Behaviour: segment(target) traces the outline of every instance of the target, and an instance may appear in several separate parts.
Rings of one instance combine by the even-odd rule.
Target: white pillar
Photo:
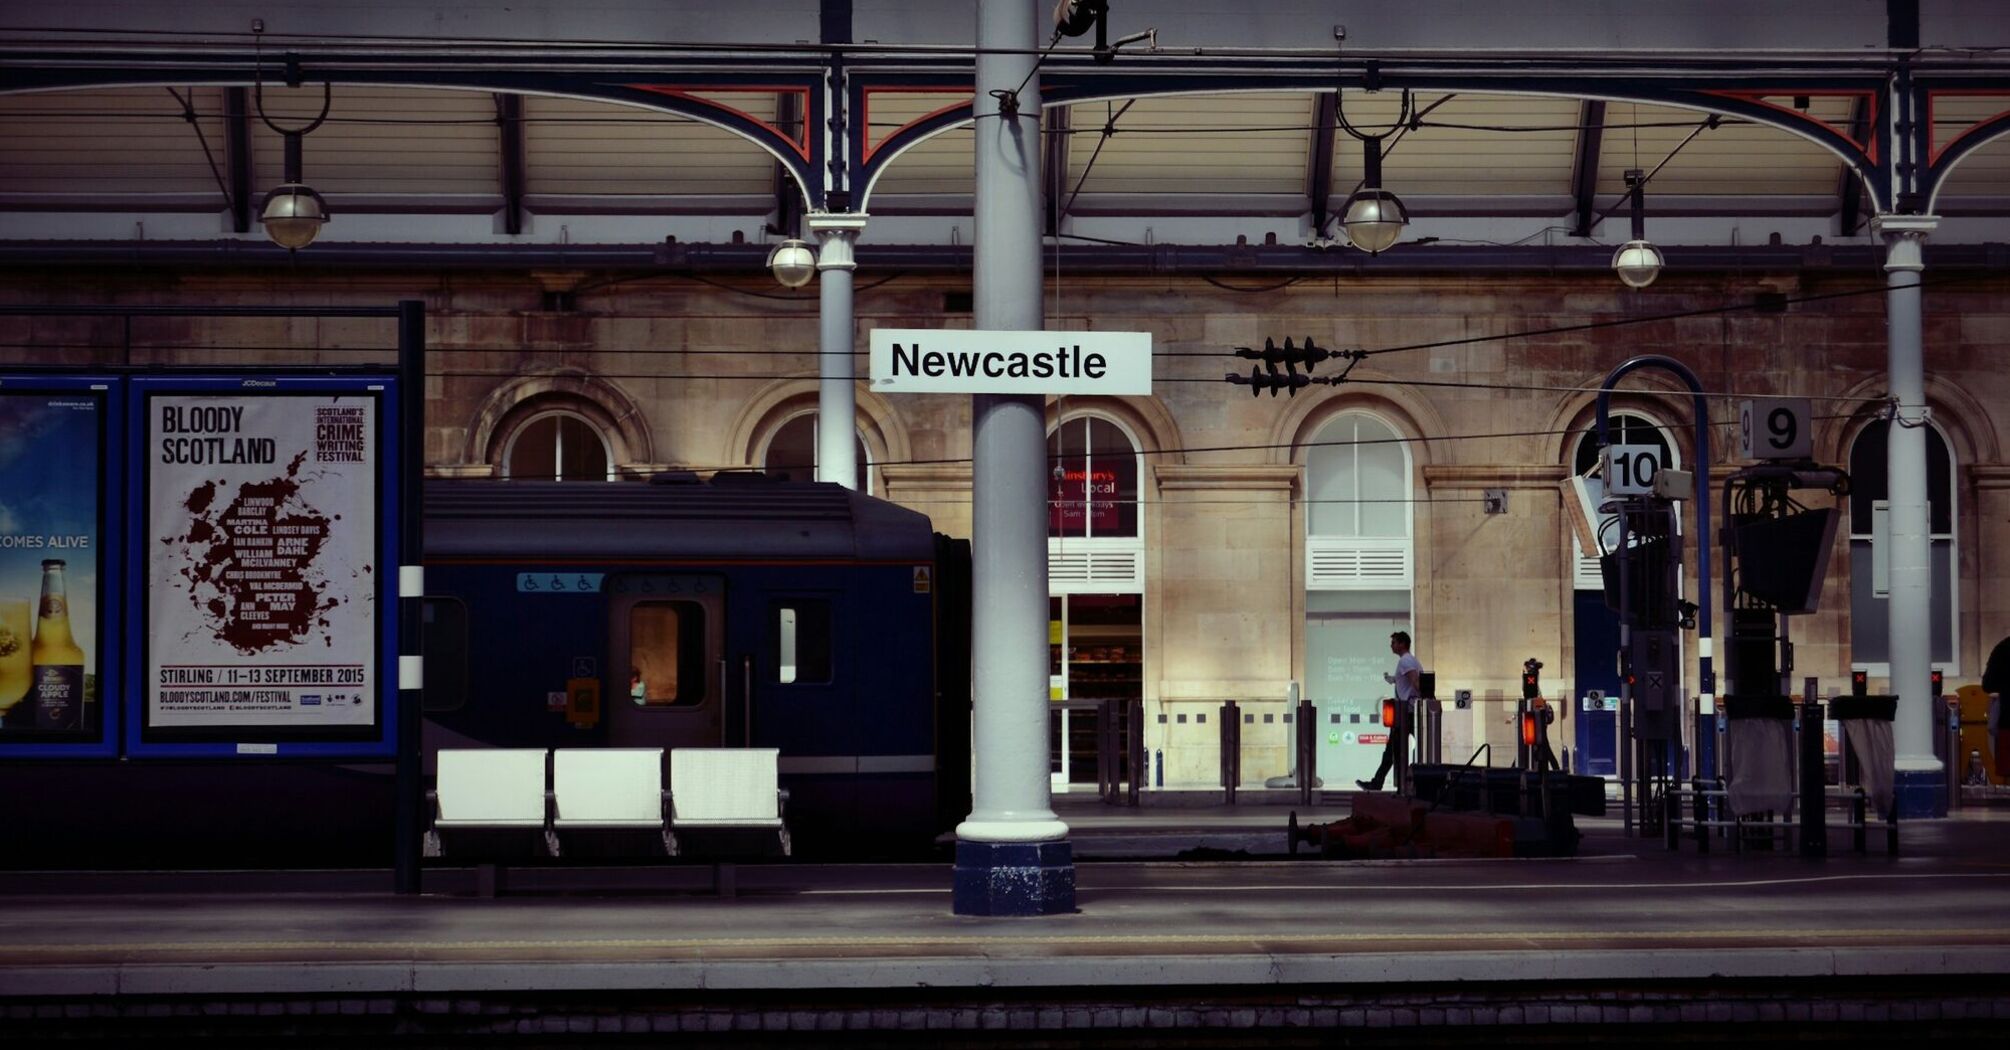
[[[1895,402],[1888,447],[1889,657],[1892,693],[1900,698],[1894,732],[1897,768],[1901,773],[1938,771],[1932,736],[1937,727],[1930,693],[1932,600],[1930,522],[1928,500],[1921,279],[1923,242],[1938,225],[1937,216],[1889,215],[1873,219],[1873,228],[1887,244],[1889,391]]]
[[[1041,914],[1073,910],[1073,868],[1064,825],[1052,812],[1049,780],[1045,427],[1044,397],[1022,395],[977,395],[973,401],[973,726],[975,775],[972,813],[959,827],[954,908],[958,914]],[[1043,327],[1040,206],[1041,104],[1036,62],[1041,4],[1034,0],[978,0],[975,112],[974,322],[978,330],[1040,331]],[[991,92],[1009,93],[1004,103]]]
[[[870,218],[864,213],[818,213],[807,216],[807,228],[820,243],[818,258],[820,314],[818,423],[816,480],[835,482],[850,488],[857,484],[855,403],[854,314],[853,286],[855,265],[853,243]]]

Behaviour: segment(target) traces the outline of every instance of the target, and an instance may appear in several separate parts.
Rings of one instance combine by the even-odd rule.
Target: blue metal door
[[[1574,633],[1575,655],[1572,679],[1576,696],[1566,699],[1575,709],[1575,771],[1592,775],[1616,775],[1616,700],[1620,691],[1616,654],[1619,644],[1619,617],[1605,606],[1602,591],[1579,590],[1574,593]],[[1586,710],[1586,695],[1593,690],[1601,690],[1608,699],[1595,710]]]

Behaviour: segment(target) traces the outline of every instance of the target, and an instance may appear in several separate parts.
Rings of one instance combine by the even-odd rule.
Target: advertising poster
[[[101,644],[99,636],[101,440],[106,410],[102,399],[87,391],[43,391],[0,392],[0,741],[96,738],[102,717],[99,689]]]
[[[1085,521],[1093,534],[1108,534],[1118,529],[1118,476],[1113,470],[1090,470],[1078,465],[1084,461],[1076,457],[1070,464],[1056,468],[1051,477],[1049,503],[1049,534],[1083,536]]]
[[[145,452],[148,501],[146,723],[150,728],[214,733],[246,728],[305,735],[371,727],[377,721],[377,401],[369,395],[157,394],[147,399]]]

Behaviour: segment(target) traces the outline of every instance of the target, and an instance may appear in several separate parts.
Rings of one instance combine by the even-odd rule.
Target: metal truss
[[[929,137],[971,121],[971,65],[967,54],[875,53],[868,44],[708,50],[356,47],[257,52],[242,46],[168,47],[156,44],[124,48],[0,50],[0,93],[154,85],[246,85],[281,61],[295,61],[306,80],[343,84],[394,85],[584,98],[678,115],[736,133],[774,156],[813,210],[867,210],[872,184],[901,153]],[[1892,52],[1568,55],[1350,53],[1326,58],[1239,54],[1184,56],[1158,52],[1124,53],[1116,63],[1099,64],[1078,50],[1051,54],[1040,71],[1041,102],[1049,108],[1102,100],[1243,92],[1415,91],[1514,94],[1665,105],[1748,120],[1814,142],[1862,177],[1867,213],[1928,212],[1949,174],[1965,156],[2010,132],[2010,110],[1990,118],[1942,143],[1933,142],[1932,111],[1937,98],[2010,94],[2010,60]],[[882,136],[873,136],[869,120],[875,96],[940,91],[943,106]],[[792,97],[801,121],[764,121],[702,93],[767,90]],[[1851,98],[1854,119],[1831,124],[1773,98]]]

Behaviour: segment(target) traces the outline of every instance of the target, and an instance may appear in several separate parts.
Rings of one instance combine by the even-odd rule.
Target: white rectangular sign
[[[1630,496],[1645,495],[1652,492],[1653,477],[1660,466],[1660,450],[1654,445],[1611,445],[1604,449],[1604,464],[1602,475],[1606,493],[1615,496]]]
[[[1151,394],[1151,338],[1150,333],[877,329],[870,333],[870,388],[879,392],[912,393],[1073,394],[1144,395]]]
[[[370,726],[376,721],[377,401],[369,395],[155,395],[148,400],[147,720],[150,726],[215,729],[242,727],[320,728]]]
[[[1807,459],[1812,453],[1810,426],[1811,416],[1809,400],[1804,398],[1756,398],[1740,402],[1739,429],[1739,449],[1741,457],[1747,459]]]

